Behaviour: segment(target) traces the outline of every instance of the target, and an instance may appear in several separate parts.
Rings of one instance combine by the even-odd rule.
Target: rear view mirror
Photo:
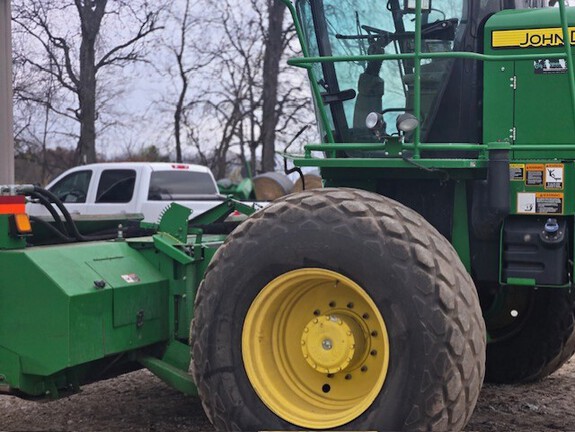
[[[414,13],[416,9],[416,0],[404,0],[404,12],[410,12]],[[423,0],[421,1],[422,7],[422,11],[430,11],[431,9],[431,0]]]

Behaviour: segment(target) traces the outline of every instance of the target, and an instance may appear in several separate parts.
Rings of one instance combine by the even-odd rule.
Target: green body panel
[[[512,86],[514,74],[514,62],[506,61],[490,62],[484,64],[485,88],[490,90],[484,92],[484,118],[483,139],[485,143],[506,141],[511,142],[512,130],[514,126],[514,91]]]
[[[69,391],[76,391],[82,384],[144,366],[174,387],[189,394],[198,394],[189,373],[190,353],[188,341],[196,292],[209,262],[226,235],[204,235],[199,228],[188,228],[189,210],[174,204],[159,224],[165,231],[148,237],[25,248],[15,248],[21,242],[6,230],[1,234],[0,261],[4,270],[0,276],[0,391],[35,396],[57,397]],[[236,210],[254,211],[238,203],[225,202],[213,213],[222,218]],[[211,222],[205,215],[202,222]],[[9,217],[0,215],[0,221]]]
[[[517,137],[514,143],[521,144],[530,144],[537,145],[542,143],[571,144],[575,135],[575,128],[573,122],[573,111],[571,105],[569,93],[564,90],[568,87],[568,77],[565,73],[549,74],[534,74],[534,62],[530,61],[516,62],[515,69],[517,80],[517,88],[515,92],[515,124]],[[516,157],[534,157],[524,154],[516,154]],[[564,155],[573,158],[574,152]]]
[[[150,345],[168,338],[168,323],[162,316],[165,312],[168,299],[168,281],[126,242],[108,242],[32,248],[18,251],[2,252],[2,262],[9,268],[21,270],[12,272],[3,272],[0,276],[3,300],[0,306],[0,340],[3,348],[18,354],[21,374],[49,376],[72,366],[103,358],[110,355]],[[131,275],[140,280],[129,284],[122,279],[122,275]],[[94,282],[102,280],[107,281],[104,288],[96,288]],[[135,325],[140,311],[144,311],[141,326]],[[20,377],[7,377],[10,382],[19,381]]]
[[[485,29],[485,54],[499,56],[530,55],[531,59],[485,63],[484,88],[484,125],[483,134],[485,143],[507,139],[515,145],[520,145],[534,150],[513,150],[512,159],[575,159],[575,152],[572,147],[565,151],[557,150],[558,145],[573,145],[575,141],[575,118],[573,108],[573,96],[570,90],[570,75],[567,67],[545,72],[542,68],[545,60],[552,59],[554,55],[564,55],[566,48],[561,44],[553,46],[499,48],[493,46],[493,32],[509,30],[526,30],[533,29],[535,34],[546,34],[545,29],[558,29],[560,25],[558,8],[537,10],[505,11],[496,14],[487,21]],[[566,14],[570,27],[575,23],[575,10],[568,8]],[[570,30],[571,42],[573,44],[573,30]],[[509,132],[514,128],[514,136]],[[552,150],[548,145],[556,145]]]

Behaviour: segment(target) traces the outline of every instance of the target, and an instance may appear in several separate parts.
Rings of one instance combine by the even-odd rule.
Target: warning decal
[[[532,213],[532,214],[536,213],[536,193],[517,193],[517,213]]]
[[[562,190],[564,182],[563,180],[564,174],[564,164],[547,164],[545,167],[545,189],[549,189]]]
[[[562,214],[563,212],[564,193],[517,193],[517,213],[540,214]]]
[[[544,184],[544,180],[545,164],[526,164],[526,186],[541,186]]]
[[[141,281],[140,277],[137,274],[133,273],[131,274],[121,275],[121,277],[125,282],[130,283],[137,283]]]
[[[541,214],[563,214],[563,193],[536,193],[536,213]]]
[[[525,164],[510,164],[510,180],[513,181],[524,181],[525,179]]]

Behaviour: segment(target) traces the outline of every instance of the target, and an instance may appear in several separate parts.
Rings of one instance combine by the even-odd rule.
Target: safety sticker
[[[534,70],[535,74],[540,75],[545,75],[564,74],[568,72],[567,64],[565,59],[541,59],[534,61]]]
[[[541,186],[544,184],[544,180],[545,164],[526,164],[526,186]]]
[[[513,181],[524,181],[525,179],[525,164],[510,164],[510,180]]]
[[[137,274],[133,273],[131,274],[121,275],[121,277],[125,282],[130,283],[137,283],[141,281],[140,277]]]
[[[536,193],[517,193],[517,213],[536,213]]]
[[[563,200],[564,196],[563,193],[536,193],[536,213],[541,214],[563,214]]]
[[[564,164],[546,164],[545,169],[545,189],[558,190],[562,190],[564,186],[564,179],[563,181],[564,173]]]
[[[517,213],[538,214],[563,214],[564,193],[549,193],[543,192],[541,193],[517,193]]]

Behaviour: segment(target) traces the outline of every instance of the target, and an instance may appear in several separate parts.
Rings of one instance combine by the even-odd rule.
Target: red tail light
[[[25,196],[0,196],[0,214],[21,214],[25,213]]]

